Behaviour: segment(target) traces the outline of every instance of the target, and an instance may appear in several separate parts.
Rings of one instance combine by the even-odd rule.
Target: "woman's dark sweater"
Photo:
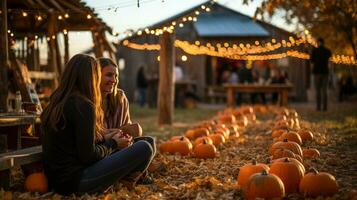
[[[94,140],[95,128],[95,114],[94,107],[88,101],[81,97],[77,96],[72,96],[67,101],[64,106],[62,117],[59,124],[62,125],[65,123],[65,128],[59,127],[57,131],[52,129],[51,127],[41,127],[43,134],[42,138],[44,166],[45,173],[49,181],[50,186],[54,188],[56,192],[63,194],[70,194],[76,192],[78,187],[83,170],[87,167],[102,159],[116,150],[117,146],[116,142],[112,139],[106,142],[96,144]]]

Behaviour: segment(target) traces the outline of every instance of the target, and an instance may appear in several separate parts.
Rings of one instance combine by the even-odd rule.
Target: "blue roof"
[[[194,23],[194,26],[199,36],[204,37],[256,37],[254,36],[261,37],[265,37],[270,36],[269,32],[257,23],[251,18],[237,13],[227,13],[229,12],[221,13],[216,13],[213,12],[201,14],[198,18],[197,22]]]

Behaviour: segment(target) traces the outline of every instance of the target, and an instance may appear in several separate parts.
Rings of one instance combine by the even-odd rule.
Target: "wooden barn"
[[[175,40],[175,45],[176,65],[180,66],[183,70],[183,80],[193,85],[195,89],[195,93],[202,99],[207,99],[211,92],[210,88],[220,88],[222,83],[222,72],[227,68],[234,68],[239,62],[261,71],[265,71],[274,67],[279,68],[286,72],[294,87],[288,96],[297,101],[306,101],[307,97],[306,90],[309,86],[309,67],[306,60],[288,56],[277,57],[271,56],[287,51],[286,44],[297,37],[294,34],[268,23],[260,21],[256,21],[252,18],[241,13],[216,3],[214,4],[208,2],[185,11],[177,15],[131,34],[117,46],[117,59],[121,66],[120,79],[120,85],[126,92],[128,97],[132,102],[135,98],[136,84],[136,75],[140,66],[144,66],[148,80],[149,85],[148,90],[148,104],[154,106],[156,103],[157,85],[159,74],[159,52],[156,47],[159,43],[159,34],[161,30],[174,25],[175,29],[173,32]],[[214,47],[240,48],[240,46],[246,47],[253,55],[262,52],[260,55],[266,55],[266,57],[255,60],[244,57],[240,58],[223,56],[219,52],[216,56],[209,53],[195,55],[196,51],[189,48],[183,48],[187,42],[198,47],[202,45]],[[306,44],[295,45],[295,49],[306,50]],[[273,49],[266,46],[275,47],[277,43],[282,45]],[[177,45],[177,41],[182,43]]]

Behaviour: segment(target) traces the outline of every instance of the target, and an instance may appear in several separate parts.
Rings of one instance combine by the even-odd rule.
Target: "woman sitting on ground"
[[[87,55],[79,54],[72,57],[67,64],[63,73],[59,87],[54,91],[50,98],[50,103],[43,112],[41,116],[42,123],[41,128],[42,132],[43,160],[45,173],[49,181],[49,185],[58,193],[67,195],[73,193],[91,193],[103,191],[118,180],[125,177],[133,172],[141,171],[145,171],[151,162],[154,156],[154,152],[150,144],[146,141],[138,141],[131,145],[133,139],[129,136],[125,138],[119,131],[109,137],[103,135],[103,112],[101,108],[101,96],[100,87],[101,73],[94,58]]]

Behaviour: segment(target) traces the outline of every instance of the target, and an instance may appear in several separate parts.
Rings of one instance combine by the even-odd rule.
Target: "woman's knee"
[[[139,148],[138,149],[140,153],[140,154],[144,154],[150,156],[148,157],[152,157],[154,153],[154,150],[152,146],[149,142],[144,140],[140,140],[133,144],[134,149],[135,148]]]

